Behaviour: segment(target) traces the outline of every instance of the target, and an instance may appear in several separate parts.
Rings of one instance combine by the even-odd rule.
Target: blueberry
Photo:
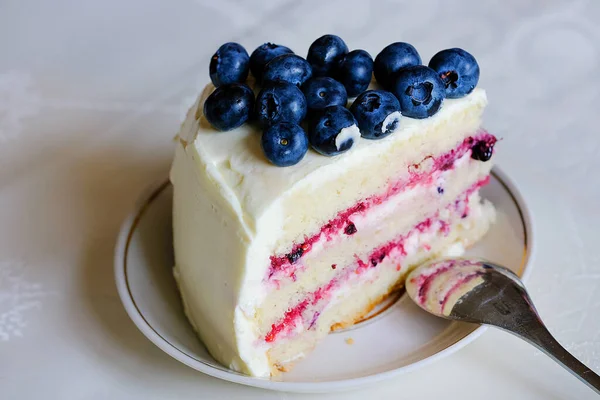
[[[304,84],[302,89],[307,101],[308,108],[312,110],[322,109],[329,106],[336,105],[346,106],[348,97],[344,85],[337,81],[329,77],[316,77],[309,80]]]
[[[351,148],[360,136],[355,120],[351,112],[343,106],[337,105],[324,108],[309,122],[309,141],[312,147],[318,152],[327,156],[333,156],[345,152]]]
[[[362,137],[369,139],[380,139],[389,135],[398,127],[401,118],[400,105],[397,99],[392,93],[381,90],[369,90],[364,92],[356,98],[350,109],[356,120]]]
[[[313,68],[313,72],[315,76],[332,76],[343,56],[348,52],[348,48],[344,41],[339,36],[328,34],[319,38],[312,43],[308,51],[307,60]]]
[[[459,98],[465,96],[473,91],[478,82],[480,73],[479,65],[473,56],[469,53],[459,48],[453,48],[440,51],[432,57],[429,63],[429,67],[435,70],[439,75],[445,86],[445,93],[447,98]]]
[[[395,75],[400,69],[421,64],[421,58],[415,48],[410,44],[402,42],[397,42],[389,45],[380,52],[375,59],[374,64],[374,71],[375,77],[379,84],[390,91],[395,80]]]
[[[265,127],[274,123],[287,121],[288,122],[300,123],[306,115],[307,111],[307,103],[303,93],[298,87],[287,82],[273,82],[268,84],[261,90],[256,99],[255,110],[256,118],[259,124]]]
[[[345,87],[349,97],[355,97],[367,89],[371,81],[372,77],[374,63],[372,58],[369,53],[363,50],[354,50],[345,55],[342,59],[336,75],[337,78]]]
[[[306,60],[299,56],[294,54],[284,54],[274,58],[266,64],[263,73],[263,79],[264,83],[279,81],[285,81],[295,85],[300,86],[312,77],[312,70],[310,65]]]
[[[483,162],[487,161],[491,158],[493,154],[493,150],[495,142],[478,141],[472,148],[472,152],[471,157],[476,160],[483,161]]]
[[[278,56],[285,54],[293,54],[293,51],[287,47],[271,43],[264,43],[264,44],[256,48],[250,56],[250,69],[254,77],[260,82],[262,79],[264,68],[269,61]]]
[[[209,68],[211,80],[216,87],[223,85],[235,83],[244,83],[247,77],[249,69],[249,57],[247,51],[238,43],[229,42],[222,45],[212,57]]]
[[[403,69],[399,71],[394,85],[393,92],[399,100],[403,116],[404,115],[412,118],[421,119],[429,117],[437,113],[441,106],[445,96],[444,84],[434,69],[420,65]]]
[[[223,131],[231,130],[240,126],[249,120],[254,104],[254,95],[252,90],[245,84],[230,84],[219,86],[215,91],[209,95],[204,104],[204,115],[211,125],[218,130]]]
[[[280,122],[271,126],[264,131],[262,136],[261,145],[265,155],[270,162],[277,166],[282,167],[294,165],[298,163],[304,156],[308,149],[308,140],[304,131],[299,125],[291,122]]]
[[[352,235],[357,232],[357,229],[354,223],[350,222],[349,222],[344,231],[346,235]]]

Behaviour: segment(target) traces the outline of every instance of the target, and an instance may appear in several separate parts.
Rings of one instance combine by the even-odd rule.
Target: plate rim
[[[424,367],[461,349],[482,335],[489,327],[481,325],[465,336],[442,350],[414,363],[391,370],[361,377],[320,382],[286,382],[248,376],[224,369],[219,369],[196,359],[162,337],[148,322],[139,310],[129,289],[126,274],[126,259],[130,240],[140,219],[151,202],[170,185],[168,176],[151,185],[141,193],[133,208],[122,224],[117,238],[114,255],[114,272],[118,294],[127,313],[138,329],[153,343],[170,356],[188,366],[207,375],[227,381],[270,390],[301,393],[322,393],[347,390],[383,381]],[[519,272],[522,281],[526,282],[531,274],[535,250],[533,217],[517,184],[496,164],[490,172],[507,191],[517,206],[525,231],[525,248]]]

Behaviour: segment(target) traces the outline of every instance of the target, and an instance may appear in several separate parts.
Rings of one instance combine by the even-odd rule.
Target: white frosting
[[[462,256],[465,252],[466,250],[464,246],[461,242],[457,242],[448,248],[447,248],[444,255],[447,257],[458,257]]]
[[[388,115],[385,119],[382,124],[382,131],[392,124],[394,121],[398,121],[398,126],[399,124],[402,116],[400,112],[396,111]],[[384,133],[388,133],[386,132],[384,131]]]
[[[217,132],[208,123],[202,114],[204,99],[215,89],[209,84],[191,109],[182,125],[171,175],[174,186],[174,240],[178,281],[186,306],[186,313],[193,322],[206,346],[216,359],[234,369],[256,376],[269,376],[270,366],[266,352],[269,346],[259,338],[255,317],[257,309],[265,295],[263,280],[268,270],[274,241],[281,235],[286,218],[284,203],[298,193],[329,184],[344,176],[349,168],[363,165],[392,146],[421,134],[432,124],[443,124],[472,107],[482,108],[486,101],[485,91],[478,89],[464,99],[446,100],[441,110],[433,117],[423,120],[403,118],[396,132],[381,140],[366,140],[358,136],[356,127],[348,128],[340,134],[340,142],[351,137],[356,139],[352,149],[336,157],[326,157],[310,150],[299,164],[285,168],[275,167],[266,160],[260,148],[259,134],[253,125],[248,124],[229,132]]]
[[[351,139],[355,145],[360,137],[360,132],[357,126],[354,124],[346,128],[343,128],[337,136],[335,140],[336,149],[339,151],[344,143]]]

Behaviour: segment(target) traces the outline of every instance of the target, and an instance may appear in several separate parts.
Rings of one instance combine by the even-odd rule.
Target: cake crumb
[[[354,344],[354,340],[353,339],[349,337],[350,338],[346,338],[345,340],[346,344],[350,345]]]

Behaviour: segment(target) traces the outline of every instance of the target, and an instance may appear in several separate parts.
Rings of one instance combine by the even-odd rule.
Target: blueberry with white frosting
[[[387,136],[397,129],[401,118],[400,105],[397,99],[392,93],[381,90],[369,90],[364,92],[356,98],[350,109],[356,120],[362,137],[369,139],[380,139]]]
[[[332,76],[339,64],[343,56],[348,52],[348,48],[344,41],[339,36],[328,34],[319,38],[312,43],[307,54],[307,60],[313,68],[313,72],[315,76]]]
[[[263,133],[261,142],[261,146],[267,159],[276,166],[283,167],[295,165],[304,157],[308,149],[308,140],[306,134],[302,128],[297,124],[289,122],[279,122],[267,128]]]
[[[263,74],[263,82],[266,83],[280,81],[288,82],[297,86],[301,86],[305,82],[312,77],[312,69],[310,65],[306,60],[299,56],[294,54],[284,54],[274,58],[266,64]]]
[[[445,93],[447,98],[459,98],[465,96],[473,91],[478,82],[480,73],[479,66],[475,58],[469,53],[459,48],[451,48],[439,52],[433,56],[429,63],[429,67],[436,71],[445,85]]]
[[[376,57],[374,63],[374,74],[377,81],[384,88],[391,90],[396,75],[400,70],[404,68],[421,64],[421,58],[416,49],[410,44],[402,42],[396,42],[385,47]]]
[[[349,97],[355,97],[364,91],[367,90],[372,78],[374,62],[370,54],[363,50],[353,50],[345,55],[341,61],[337,72],[336,77],[345,87]]]
[[[314,149],[321,154],[328,156],[334,156],[347,151],[353,146],[360,137],[360,133],[357,127],[356,122],[351,112],[343,106],[336,105],[327,107],[319,112],[311,120],[309,124],[309,142]]]
[[[307,101],[307,105],[310,110],[318,110],[323,109],[326,107],[335,105],[346,106],[348,97],[346,90],[343,84],[329,77],[316,77],[310,79],[303,85],[302,89]]]
[[[209,68],[210,76],[211,80],[216,87],[223,85],[235,83],[244,83],[247,78],[249,70],[249,56],[244,47],[237,43],[231,42],[222,45],[212,57]]]
[[[307,103],[304,95],[300,89],[296,86],[287,82],[273,82],[267,84],[259,93],[256,100],[255,111],[256,119],[259,124],[263,126],[268,126],[278,122],[289,122],[300,123],[306,115],[307,111]]]
[[[269,61],[278,56],[285,54],[293,54],[294,52],[290,49],[288,47],[272,43],[264,43],[253,51],[250,57],[250,69],[254,77],[260,82],[262,79],[264,68]]]
[[[420,65],[402,69],[397,75],[393,90],[394,95],[398,98],[403,115],[417,119],[421,119],[429,117],[437,113],[440,108],[445,97],[445,87],[437,72],[430,68],[425,66]]]
[[[204,114],[209,123],[216,129],[220,131],[226,131],[234,129],[242,125],[249,120],[252,112],[255,98],[252,90],[246,84],[231,84],[219,86],[215,91],[209,95],[204,104]]]

